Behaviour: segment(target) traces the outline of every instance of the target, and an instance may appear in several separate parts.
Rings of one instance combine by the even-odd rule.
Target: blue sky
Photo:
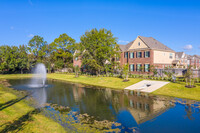
[[[41,35],[49,43],[51,42],[62,33],[66,33],[78,42],[80,37],[86,30],[90,30],[93,28],[105,28],[111,30],[115,37],[118,37],[119,44],[125,44],[135,39],[139,35],[149,37],[153,37],[176,51],[184,51],[189,54],[199,54],[200,48],[200,0],[124,0],[76,0],[21,0],[0,0],[0,45],[14,45],[27,44],[33,35]]]

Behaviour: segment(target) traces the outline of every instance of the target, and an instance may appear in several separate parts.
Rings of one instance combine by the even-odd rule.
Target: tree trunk
[[[23,74],[23,69],[21,69],[21,74]]]
[[[128,81],[128,73],[126,76],[126,80]]]
[[[66,68],[65,59],[66,58],[63,58],[64,68]]]

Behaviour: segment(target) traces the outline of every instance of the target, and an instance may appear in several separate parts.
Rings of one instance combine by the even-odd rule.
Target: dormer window
[[[138,46],[140,46],[140,42],[138,42]]]

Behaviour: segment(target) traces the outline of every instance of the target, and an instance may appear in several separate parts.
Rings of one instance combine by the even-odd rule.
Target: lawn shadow
[[[2,104],[0,104],[0,111],[10,106],[11,106],[16,103],[24,99],[30,95],[27,95],[21,98],[14,99]]]
[[[6,123],[6,124],[1,125],[2,128],[3,125],[7,125],[6,126],[1,132],[0,130],[0,133],[13,132],[18,132],[23,129],[23,128],[27,123],[25,122],[30,121],[34,120],[33,119],[32,115],[35,114],[41,113],[40,112],[40,110],[39,109],[35,109],[31,111],[24,115],[18,119],[11,123],[11,122]]]

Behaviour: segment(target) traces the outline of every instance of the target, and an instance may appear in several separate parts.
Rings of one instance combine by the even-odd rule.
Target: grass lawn
[[[12,79],[25,78],[31,78],[32,76],[32,74],[0,74],[0,79]]]
[[[151,93],[157,95],[162,95],[175,97],[182,98],[197,100],[200,100],[200,83],[197,83],[195,88],[186,88],[185,86],[185,82],[180,82],[182,83],[170,83],[157,90]]]
[[[74,75],[60,74],[48,74],[47,77],[51,79],[54,79],[67,81],[81,83],[85,84],[98,86],[110,88],[117,89],[124,89],[124,88],[134,84],[140,81],[142,81],[142,79],[134,78],[130,78],[128,82],[123,82],[123,79],[119,78],[111,77],[93,77],[85,76],[81,76],[77,78],[76,79]]]
[[[27,105],[27,103],[23,100],[24,96],[23,95],[22,99],[18,97],[14,94],[8,91],[6,91],[0,87],[0,132],[21,132],[25,133],[32,132],[50,133],[57,132],[65,132],[64,128],[60,125],[52,120],[46,117],[39,113],[40,112],[31,107]]]

